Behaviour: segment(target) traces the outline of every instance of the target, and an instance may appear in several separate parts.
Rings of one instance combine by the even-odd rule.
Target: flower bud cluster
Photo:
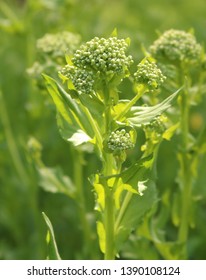
[[[163,133],[165,132],[166,128],[167,117],[163,115],[159,115],[149,123],[142,126],[143,129],[145,133],[146,140],[145,144],[141,146],[141,150],[144,151],[150,152],[150,148],[151,150],[153,146],[156,145],[162,141]]]
[[[167,117],[163,115],[158,115],[160,116],[155,117],[150,123],[143,126],[143,128],[151,132],[154,132],[155,130],[156,135],[160,136],[164,132],[166,128],[165,126],[165,122],[167,122]]]
[[[162,36],[154,42],[150,49],[151,54],[156,58],[165,59],[167,59],[174,62],[175,61],[180,62],[183,61],[191,63],[189,62],[197,61],[200,56],[201,52],[201,48],[200,44],[198,44],[195,37],[190,33],[184,31],[171,29],[162,34]]]
[[[64,31],[54,34],[46,34],[41,38],[37,40],[37,48],[40,52],[49,54],[55,56],[53,57],[57,57],[59,56],[64,57],[64,56],[67,51],[72,54],[78,47],[80,43],[81,39],[79,35],[69,32]]]
[[[108,147],[111,151],[116,152],[124,151],[130,149],[134,148],[134,143],[132,142],[130,134],[124,129],[122,129],[111,133],[108,139],[107,144]]]
[[[94,76],[92,71],[88,71],[83,69],[78,69],[77,67],[69,65],[67,65],[59,72],[66,77],[66,78],[71,80],[75,88],[79,94],[86,93],[90,94],[93,90],[94,82]]]
[[[95,37],[95,38],[81,46],[79,50],[76,51],[72,60],[73,64],[77,67],[83,69],[89,69],[94,71],[97,73],[108,74],[124,74],[127,69],[132,63],[133,61],[131,56],[126,56],[125,52],[127,51],[128,45],[124,39],[119,39],[115,37],[107,38],[109,39]]]
[[[145,59],[140,63],[139,63],[137,67],[137,71],[134,74],[134,79],[137,83],[146,85],[151,90],[157,89],[165,80],[166,78],[162,73],[160,69],[157,67],[156,63],[152,61],[152,62],[147,59]]]

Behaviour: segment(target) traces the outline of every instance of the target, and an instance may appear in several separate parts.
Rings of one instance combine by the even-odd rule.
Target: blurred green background
[[[83,258],[82,252],[82,235],[76,212],[76,206],[72,201],[60,194],[50,194],[43,191],[38,185],[38,179],[28,149],[28,142],[31,137],[35,137],[42,145],[42,156],[44,163],[48,166],[54,166],[59,165],[72,179],[74,157],[70,146],[61,139],[56,125],[55,114],[55,109],[47,95],[40,93],[38,88],[28,76],[26,70],[36,61],[36,40],[46,33],[53,33],[65,30],[79,33],[84,41],[88,40],[95,36],[109,36],[114,28],[118,29],[119,37],[131,37],[131,43],[130,50],[137,64],[142,57],[141,45],[148,47],[157,37],[156,31],[164,31],[171,28],[187,30],[193,27],[198,41],[205,44],[206,40],[206,5],[205,0],[190,1],[186,0],[104,0],[0,0],[0,89],[1,93],[0,102],[0,242],[0,259],[44,259],[46,255],[45,241],[46,229],[41,213],[43,210],[49,216],[53,224],[61,256],[66,259]],[[201,165],[201,174],[198,178],[197,193],[201,193],[204,197],[198,203],[198,208],[196,220],[196,227],[191,231],[189,243],[190,258],[206,259],[206,198],[205,157]],[[161,148],[158,162],[161,175],[158,181],[160,192],[165,187],[172,185],[175,178],[176,162],[166,143]],[[89,160],[91,155],[87,155],[84,169],[85,187],[85,193],[88,203],[88,213],[93,210],[93,194],[86,177],[95,171],[95,162]],[[206,116],[206,103],[197,108]],[[96,258],[100,257],[97,248]],[[137,257],[142,258],[143,256],[137,253]],[[175,147],[175,140],[171,143]],[[152,258],[153,254],[146,256]]]

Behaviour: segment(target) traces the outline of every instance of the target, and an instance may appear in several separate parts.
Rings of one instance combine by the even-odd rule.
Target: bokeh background
[[[0,243],[0,259],[44,259],[46,255],[46,247],[45,243],[46,227],[40,212],[44,211],[50,218],[53,224],[59,249],[63,259],[79,259],[84,258],[82,251],[82,235],[76,212],[76,205],[66,197],[60,194],[51,194],[46,192],[39,187],[37,175],[33,165],[28,147],[28,142],[33,136],[42,144],[42,159],[47,166],[60,166],[66,174],[73,178],[73,164],[75,157],[70,146],[61,139],[56,125],[55,114],[55,109],[47,95],[41,93],[39,89],[27,74],[27,69],[32,66],[37,57],[36,48],[36,40],[46,33],[53,33],[66,30],[80,34],[83,42],[97,36],[109,36],[115,27],[121,37],[131,37],[130,51],[137,63],[144,57],[141,50],[143,44],[147,48],[157,37],[157,31],[162,32],[171,28],[186,30],[194,28],[197,39],[200,43],[206,44],[206,4],[205,0],[190,1],[186,0],[86,0],[0,0],[0,89],[1,93],[0,102]],[[189,246],[190,258],[199,259],[206,259],[206,180],[205,176],[206,158],[204,158],[200,167],[197,188],[197,197],[200,192],[202,196],[197,205],[196,227],[190,232]],[[168,148],[168,144],[164,143],[161,148],[158,162],[161,175],[158,180],[160,191],[174,182],[177,162]],[[87,200],[87,209],[88,213],[93,210],[93,195],[90,184],[85,178],[85,196]],[[88,154],[85,159],[84,178],[95,171],[96,163],[91,160]],[[136,258],[156,258],[158,254],[152,253],[147,255],[139,254],[137,249]],[[195,112],[201,111],[202,115],[206,118],[206,104],[202,103]],[[98,249],[94,247],[96,258],[101,257]],[[171,145],[175,146],[175,142],[173,141]]]

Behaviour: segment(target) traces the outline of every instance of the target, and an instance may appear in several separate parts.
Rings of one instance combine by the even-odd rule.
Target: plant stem
[[[104,255],[105,260],[113,260],[115,257],[115,249],[114,230],[114,208],[113,193],[112,189],[111,189],[107,187],[106,189],[105,196],[105,228],[106,240],[105,253],[105,257]]]
[[[118,121],[119,121],[127,114],[131,107],[135,105],[135,104],[141,97],[144,93],[146,89],[145,87],[142,87],[132,100],[126,105],[124,109],[120,114],[115,117],[115,120]]]
[[[88,120],[89,120],[95,134],[99,149],[101,155],[101,152],[103,148],[103,140],[101,135],[100,130],[97,124],[93,118],[91,114],[87,108],[84,109],[86,110],[84,110],[88,118]]]
[[[108,186],[106,178],[104,183],[105,195],[105,204],[104,215],[103,219],[105,231],[105,252],[104,259],[107,260],[111,260],[115,259],[115,246],[114,225],[115,221],[114,196],[113,198],[114,193],[113,188],[109,186]],[[105,122],[105,127],[104,132],[106,136],[110,131],[111,129],[111,120],[112,122],[111,109],[112,103],[110,99],[110,90],[107,84],[105,84],[104,89],[104,93],[106,97],[105,106],[105,116],[104,114]],[[113,174],[114,174],[114,169],[117,173],[115,161],[113,155],[108,153],[104,153],[103,158],[104,158],[103,163],[103,175],[105,176],[109,176]]]
[[[73,155],[75,159],[73,162],[74,162],[74,182],[77,189],[77,202],[79,210],[79,215],[81,223],[81,228],[83,232],[83,241],[86,257],[88,257],[91,252],[90,253],[91,247],[91,236],[92,236],[89,224],[88,224],[86,207],[85,198],[82,179],[83,177],[83,170],[82,166],[83,160],[83,154],[82,152],[75,149],[73,151]]]
[[[107,260],[113,260],[115,257],[115,248],[114,231],[115,215],[114,211],[114,207],[113,188],[109,187],[107,183],[107,182],[106,178],[104,181],[105,197],[105,206],[103,222],[104,222],[105,234],[105,252],[104,259]],[[105,153],[104,156],[104,161],[103,172],[104,176],[109,176],[113,174],[114,159],[112,154]]]
[[[190,160],[188,152],[189,140],[189,112],[190,108],[188,90],[188,84],[187,86],[188,81],[186,81],[186,85],[182,95],[180,104],[181,120],[181,151],[179,156],[180,164],[180,177],[181,203],[181,220],[178,235],[178,242],[186,242],[188,235],[189,215],[189,211],[191,198],[192,180],[190,168]]]

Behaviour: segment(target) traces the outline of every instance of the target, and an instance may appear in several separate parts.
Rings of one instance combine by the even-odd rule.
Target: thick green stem
[[[106,178],[104,183],[105,195],[105,205],[103,223],[104,221],[105,235],[105,252],[104,259],[107,260],[111,260],[115,258],[115,250],[114,229],[115,217],[113,192],[114,186],[112,188],[108,186]],[[114,166],[114,158],[112,154],[105,153],[104,156],[104,163],[103,172],[104,176],[111,176],[114,170],[113,168]]]
[[[105,260],[113,260],[115,257],[115,249],[114,230],[114,221],[115,223],[114,214],[114,208],[113,191],[107,187],[105,197],[105,221],[104,219],[105,227],[106,240],[105,253],[105,257],[104,255]]]
[[[114,229],[115,219],[114,196],[114,186],[112,187],[108,186],[107,181],[105,178],[104,188],[105,190],[105,206],[103,219],[105,231],[105,252],[104,259],[107,260],[111,260],[115,259],[115,242]],[[106,136],[110,131],[111,129],[112,116],[111,115],[111,109],[112,103],[110,99],[110,89],[109,89],[106,84],[104,88],[104,93],[106,97],[105,106],[105,127],[104,132]],[[105,176],[109,176],[115,173],[117,173],[116,167],[115,160],[112,154],[106,153],[104,153],[103,158],[104,158],[103,163],[103,175]]]

